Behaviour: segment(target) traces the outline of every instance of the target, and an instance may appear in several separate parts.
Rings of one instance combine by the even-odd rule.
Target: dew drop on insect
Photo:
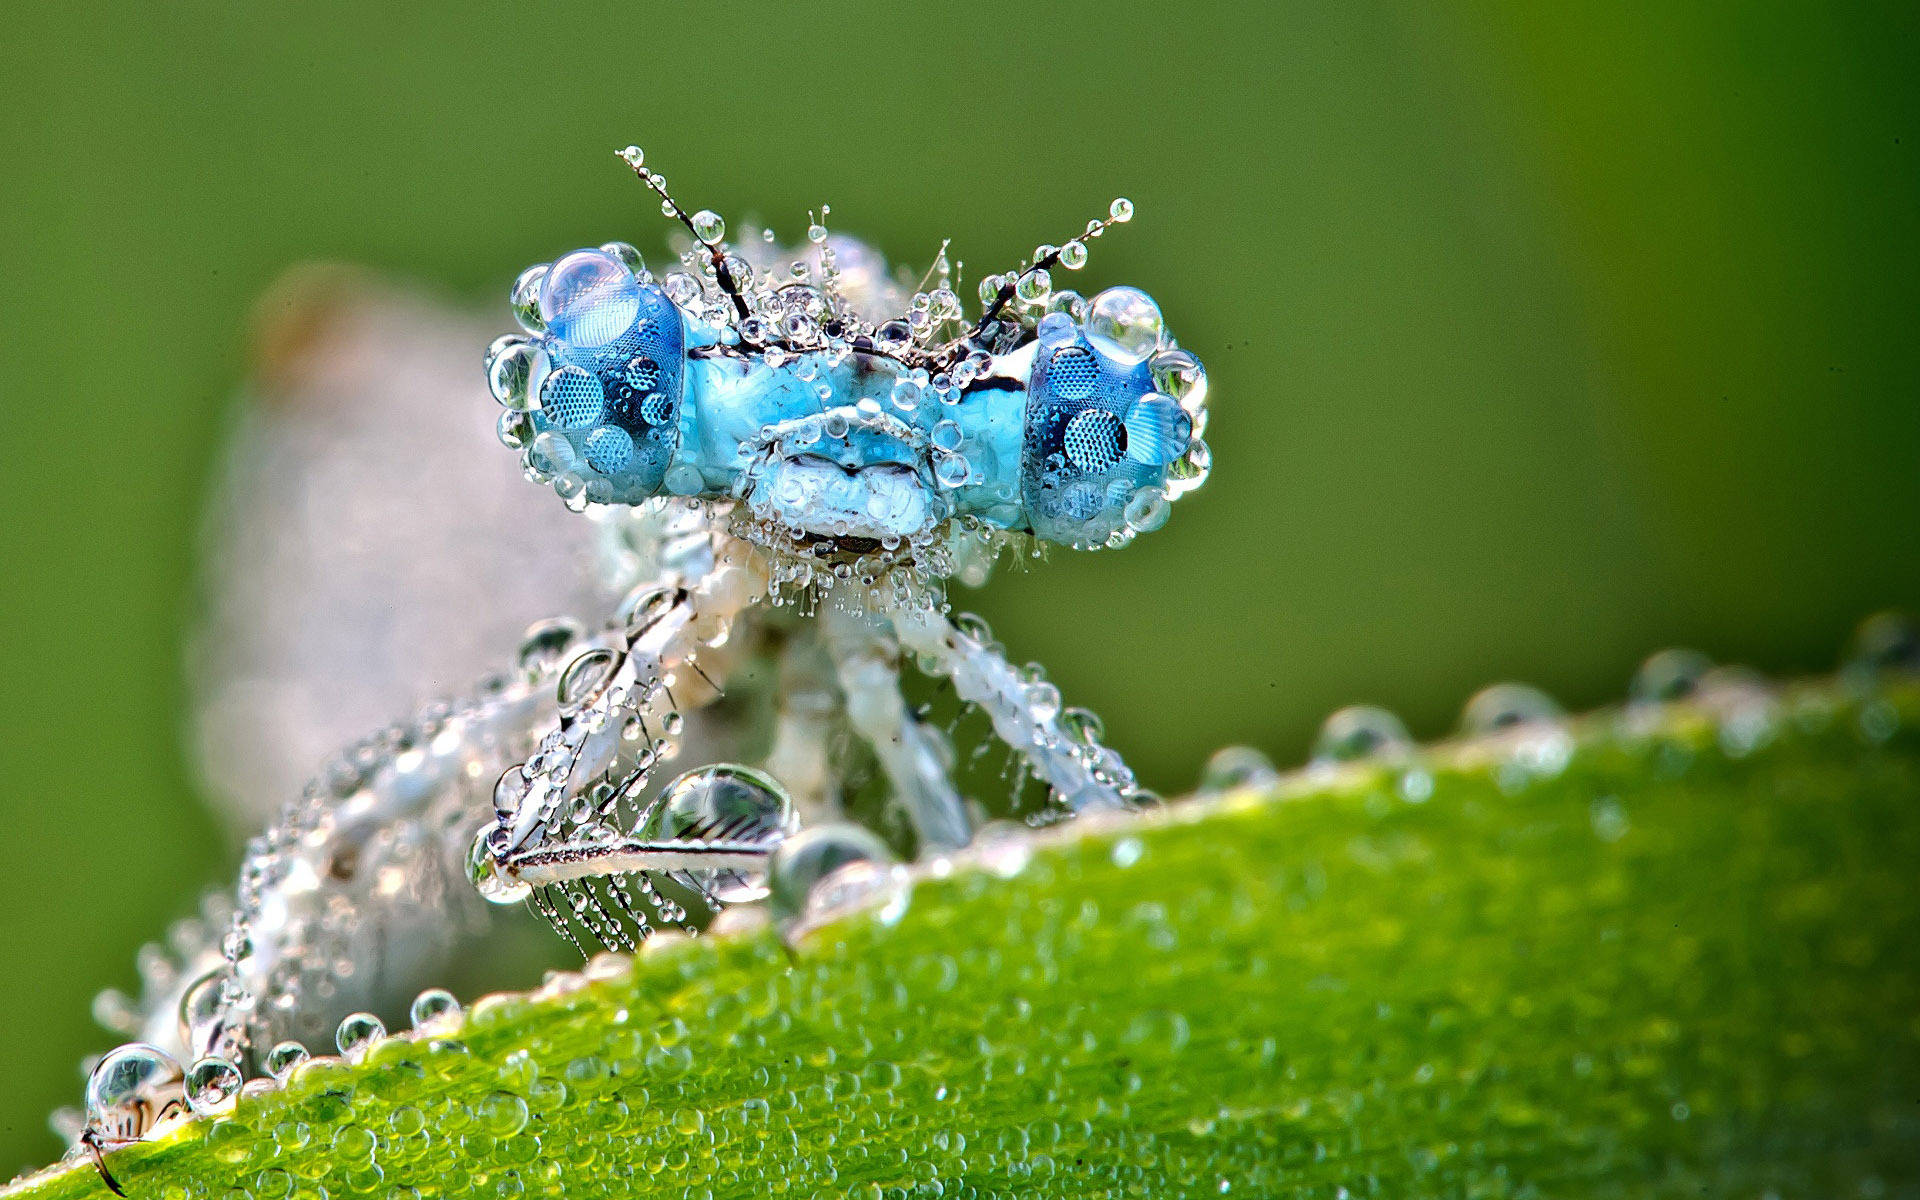
[[[1670,648],[1655,653],[1646,659],[1636,672],[1629,687],[1629,702],[1645,705],[1676,701],[1688,698],[1697,691],[1702,680],[1712,668],[1712,660],[1702,652],[1685,648]]]
[[[1207,378],[1203,365],[1190,353],[1177,349],[1167,349],[1154,354],[1149,367],[1155,389],[1174,398],[1194,422],[1196,436],[1204,433],[1206,418]]]
[[[1070,270],[1078,270],[1085,266],[1089,257],[1088,249],[1084,242],[1076,239],[1066,243],[1060,250],[1060,264]]]
[[[267,1053],[264,1064],[270,1077],[284,1084],[295,1069],[310,1059],[310,1053],[303,1044],[295,1040],[286,1040],[274,1045]]]
[[[828,235],[827,228],[817,222],[809,224],[806,234],[809,242],[817,245],[826,242]]]
[[[540,285],[539,312],[547,327],[560,339],[579,347],[596,347],[612,342],[630,329],[639,315],[641,300],[639,285],[632,272],[619,259],[598,250],[580,250],[555,261]]]
[[[190,1054],[205,1054],[211,1050],[221,1031],[224,1021],[221,993],[225,978],[225,970],[217,968],[206,973],[186,988],[181,998],[179,1022],[183,1042]]]
[[[412,1026],[416,1031],[458,1018],[462,1010],[458,1001],[451,992],[437,988],[430,988],[419,993],[412,1002],[409,1009],[409,1018]]]
[[[1261,751],[1248,746],[1227,746],[1215,752],[1207,761],[1201,775],[1199,790],[1208,793],[1218,793],[1244,789],[1265,787],[1277,781],[1278,773],[1272,761]]]
[[[1468,736],[1485,735],[1523,725],[1557,724],[1565,714],[1552,698],[1538,688],[1519,683],[1498,683],[1485,688],[1474,695],[1463,708],[1461,732]]]
[[[517,450],[525,448],[534,435],[532,423],[523,412],[509,410],[501,413],[496,424],[496,435],[499,441],[508,448]]]
[[[825,823],[808,828],[786,839],[774,852],[768,868],[769,901],[777,918],[790,921],[807,914],[814,891],[835,874],[852,867],[889,868],[895,859],[891,852],[875,834],[861,826],[845,823]]]
[[[520,335],[506,335],[496,340],[489,348],[485,362],[490,392],[498,403],[509,409],[524,410],[534,407],[535,403],[530,384],[540,352],[535,345]]]
[[[518,323],[530,333],[544,332],[546,326],[540,310],[539,301],[542,285],[550,268],[550,264],[538,264],[522,272],[517,278],[510,291],[509,302],[512,313]]]
[[[337,1028],[335,1041],[340,1053],[351,1061],[357,1061],[378,1041],[386,1036],[386,1028],[379,1018],[370,1013],[360,1012],[351,1014],[342,1020]]]
[[[1099,347],[1110,356],[1128,365],[1144,361],[1159,347],[1164,328],[1163,319],[1157,304],[1146,293],[1132,287],[1114,287],[1100,293],[1092,300],[1086,325],[1088,336],[1099,339]]]
[[[566,651],[584,636],[584,629],[576,622],[563,618],[555,618],[536,623],[524,634],[517,656],[517,664],[521,671],[536,675],[545,675],[557,669],[565,660]]]
[[[937,457],[934,469],[936,478],[942,486],[951,488],[960,486],[966,482],[970,469],[968,461],[964,456],[953,454],[942,454]]]
[[[531,894],[531,886],[504,873],[495,857],[490,840],[493,827],[483,827],[476,836],[469,851],[467,864],[469,881],[485,900],[502,905],[517,903]]]
[[[1146,487],[1135,491],[1128,500],[1123,510],[1123,518],[1127,527],[1137,533],[1152,532],[1164,526],[1170,516],[1171,506],[1166,493],[1158,488]]]
[[[667,785],[648,810],[637,833],[643,839],[657,841],[692,841],[713,840],[763,842],[782,836],[793,824],[792,802],[785,789],[769,775],[738,764],[717,764],[685,772]],[[713,894],[724,903],[739,903],[766,895],[766,885],[757,872],[725,872],[716,881]]]
[[[243,1080],[240,1070],[234,1063],[223,1058],[210,1056],[197,1060],[189,1070],[186,1079],[186,1095],[189,1105],[195,1113],[203,1116],[217,1114],[230,1110],[236,1100]]]
[[[1404,724],[1390,711],[1374,706],[1356,705],[1343,708],[1330,715],[1323,724],[1314,745],[1312,761],[1319,764],[1354,762],[1370,759],[1386,759],[1404,755],[1412,749],[1413,742]]]
[[[719,243],[725,237],[725,222],[715,211],[703,209],[692,215],[691,222],[694,233],[701,241],[710,246]]]
[[[1052,282],[1049,273],[1044,269],[1033,269],[1020,276],[1016,284],[1016,295],[1020,300],[1032,304],[1042,303],[1051,292]]]
[[[88,1123],[107,1137],[128,1140],[141,1136],[153,1125],[169,1102],[179,1100],[185,1074],[177,1061],[160,1049],[146,1043],[131,1043],[107,1052],[90,1074],[84,1097]]]
[[[1041,318],[1036,328],[1036,335],[1043,346],[1056,347],[1072,341],[1076,335],[1076,326],[1072,318],[1065,313],[1053,312]]]
[[[1091,710],[1080,707],[1070,707],[1062,711],[1059,720],[1060,729],[1069,737],[1084,744],[1095,744],[1105,735],[1104,722]]]

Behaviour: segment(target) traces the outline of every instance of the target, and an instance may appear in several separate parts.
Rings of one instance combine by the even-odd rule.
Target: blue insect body
[[[1164,522],[1168,503],[1204,477],[1204,369],[1166,337],[1156,303],[1134,288],[1114,288],[1089,300],[1052,290],[1048,266],[1085,262],[1085,241],[1037,250],[1032,266],[982,285],[986,311],[973,329],[942,341],[930,336],[932,310],[957,319],[959,305],[945,288],[917,295],[907,316],[875,325],[836,294],[832,247],[765,280],[714,237],[704,236],[684,260],[701,271],[656,279],[624,243],[577,251],[527,273],[515,289],[515,309],[529,333],[497,340],[488,361],[495,394],[508,407],[501,438],[525,451],[525,466],[575,504],[635,504],[660,496],[733,501],[773,540],[832,544],[853,553],[923,543],[953,522],[1083,548],[1117,545]],[[1112,219],[1088,225],[1089,238],[1132,212],[1117,201]],[[700,236],[720,221],[704,212],[686,223]],[[659,177],[639,173],[664,196]]]

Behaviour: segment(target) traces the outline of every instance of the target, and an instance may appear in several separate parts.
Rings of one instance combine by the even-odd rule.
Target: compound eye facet
[[[508,407],[526,411],[529,467],[552,477],[564,494],[603,503],[632,503],[659,494],[670,458],[678,444],[686,330],[680,313],[661,288],[636,270],[631,249],[611,244],[606,248],[576,251],[524,277],[517,290],[528,290],[529,326],[538,330],[532,338],[508,338],[496,343],[488,368],[496,396]]]
[[[1040,537],[1074,546],[1098,545],[1155,527],[1164,519],[1167,498],[1178,491],[1169,478],[1195,442],[1195,421],[1179,399],[1157,389],[1155,367],[1162,355],[1177,354],[1197,372],[1197,361],[1166,344],[1158,310],[1150,298],[1134,289],[1114,289],[1095,298],[1085,328],[1053,316],[1041,324],[1029,381],[1022,472],[1022,497],[1031,530]]]

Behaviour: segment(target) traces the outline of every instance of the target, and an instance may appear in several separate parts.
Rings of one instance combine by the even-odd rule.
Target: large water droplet
[[[726,841],[769,842],[785,835],[793,825],[792,803],[784,788],[769,775],[737,764],[716,764],[686,772],[669,783],[648,810],[638,834],[644,839],[663,841]],[[730,904],[759,899],[767,894],[767,883],[762,872],[726,872],[711,878],[710,889],[716,900]]]
[[[807,915],[814,890],[839,871],[855,867],[890,868],[895,856],[875,834],[860,826],[844,823],[816,825],[787,838],[774,853],[770,862],[768,882],[771,906],[779,919],[791,921]]]
[[[1316,763],[1339,763],[1399,757],[1412,750],[1413,742],[1404,724],[1392,712],[1376,706],[1356,705],[1337,710],[1326,719],[1315,742],[1312,759]]]
[[[133,1140],[145,1135],[166,1112],[184,1099],[184,1073],[179,1063],[164,1051],[145,1043],[128,1043],[109,1052],[96,1065],[88,1080],[85,1099],[88,1123],[109,1140]]]
[[[1104,290],[1092,300],[1085,331],[1107,355],[1127,364],[1143,362],[1158,348],[1163,334],[1163,319],[1157,304],[1145,293],[1132,287],[1118,287]]]
[[[549,330],[564,341],[578,347],[596,347],[614,341],[632,327],[639,314],[641,299],[639,284],[624,262],[599,250],[581,250],[557,260],[540,283],[539,311]]]

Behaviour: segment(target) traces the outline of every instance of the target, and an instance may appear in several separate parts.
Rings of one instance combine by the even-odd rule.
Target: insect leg
[[[1133,774],[1116,753],[1099,744],[1097,722],[1088,714],[1061,708],[1058,692],[1043,681],[1034,682],[1008,662],[994,645],[959,628],[938,611],[901,607],[888,614],[903,646],[931,671],[949,678],[960,697],[980,707],[990,719],[995,735],[1021,755],[1060,801],[1073,811],[1131,805],[1136,791]]]
[[[792,630],[780,651],[772,745],[765,760],[768,773],[786,785],[802,825],[833,819],[838,813],[840,778],[832,759],[831,748],[845,715],[833,664],[816,632],[818,623],[807,623]]]
[[[481,830],[473,861],[482,892],[504,902],[547,888],[565,898],[566,904],[536,904],[536,909],[570,937],[569,921],[603,943],[618,946],[644,934],[648,923],[635,917],[626,877],[639,876],[640,892],[668,923],[680,919],[673,900],[660,901],[644,876],[669,877],[680,871],[710,872],[723,879],[760,870],[773,845],[763,829],[746,827],[726,817],[661,831],[650,819],[660,799],[645,795],[660,766],[676,757],[687,711],[717,695],[723,661],[713,650],[730,642],[739,615],[765,593],[765,571],[744,546],[720,544],[706,573],[637,596],[627,604],[617,645],[592,644],[560,672],[558,716],[523,763],[502,775],[494,822]]]
[[[924,849],[941,850],[964,846],[970,838],[971,822],[939,748],[915,717],[902,691],[897,650],[882,625],[866,614],[830,605],[819,617],[826,645],[832,654],[852,727],[871,744],[900,804],[905,808]]]

